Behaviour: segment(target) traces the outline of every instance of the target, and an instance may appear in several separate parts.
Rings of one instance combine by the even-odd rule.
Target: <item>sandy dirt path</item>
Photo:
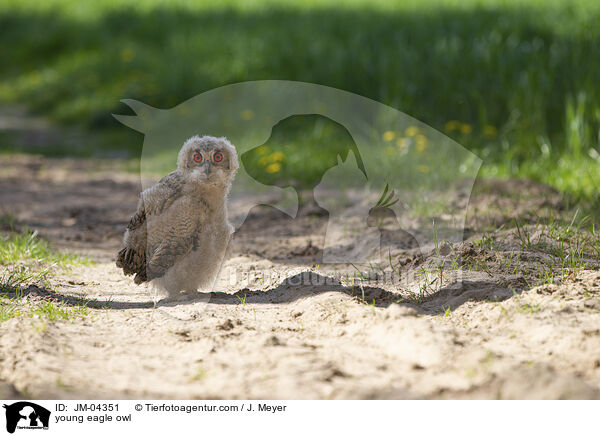
[[[451,250],[488,264],[490,269],[465,271],[462,282],[445,284],[439,291],[420,299],[411,299],[393,286],[325,281],[330,272],[318,264],[326,217],[308,207],[294,222],[265,207],[254,210],[232,244],[217,290],[180,303],[159,303],[150,288],[136,285],[113,264],[124,226],[135,207],[140,186],[135,176],[112,171],[110,163],[78,160],[55,160],[19,156],[0,160],[0,213],[14,215],[18,226],[36,229],[60,249],[83,254],[95,260],[94,265],[55,269],[48,289],[33,285],[26,289],[27,298],[48,299],[70,305],[84,297],[91,309],[86,317],[52,322],[21,316],[0,324],[0,395],[7,397],[52,398],[285,398],[289,399],[372,398],[600,398],[600,274],[591,260],[589,267],[555,283],[535,286],[533,268],[541,254],[523,252],[523,269],[514,275],[501,272],[494,254],[473,242],[482,237],[478,229],[493,222],[500,226],[514,215],[532,216],[543,207],[560,209],[560,198],[549,189],[533,184],[518,184],[519,195],[509,195],[510,183],[484,184],[473,198],[466,241]],[[427,263],[433,254],[416,255],[413,248],[400,248],[393,254],[410,269]],[[519,249],[512,230],[497,230],[502,254]],[[236,282],[229,280],[232,271],[249,273],[250,279]],[[255,271],[270,271],[266,277],[251,274]]]

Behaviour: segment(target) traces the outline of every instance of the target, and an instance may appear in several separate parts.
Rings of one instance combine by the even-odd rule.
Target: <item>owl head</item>
[[[179,169],[186,172],[191,172],[192,175],[200,181],[206,184],[219,185],[226,185],[230,183],[234,176],[239,166],[235,147],[224,137],[219,138],[210,136],[193,136],[184,143],[179,153],[177,164]]]

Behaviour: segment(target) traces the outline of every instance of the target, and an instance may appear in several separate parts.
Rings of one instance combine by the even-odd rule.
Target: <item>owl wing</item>
[[[183,193],[183,187],[185,182],[184,175],[179,171],[174,171],[165,176],[155,185],[143,192],[139,202],[142,204],[144,215],[160,215],[173,204],[174,201],[181,197]],[[139,204],[138,209],[139,212]]]
[[[140,198],[136,212],[131,218],[127,228],[125,240],[125,247],[118,253],[116,264],[127,275],[135,274],[135,283],[139,284],[148,280],[147,273],[147,216],[159,215],[169,208],[183,193],[184,178],[180,171],[174,171],[161,179],[157,184],[143,192]]]
[[[149,247],[149,250],[146,269],[147,279],[148,281],[161,277],[181,258],[198,248],[198,242],[199,236],[202,231],[202,224],[198,218],[180,218],[177,223],[172,223],[167,232],[161,236],[161,243],[156,247]]]

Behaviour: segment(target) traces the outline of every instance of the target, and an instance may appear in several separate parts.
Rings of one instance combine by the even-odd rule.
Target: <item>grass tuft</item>
[[[91,260],[75,254],[66,254],[55,251],[45,239],[39,237],[36,231],[32,232],[28,230],[18,232],[14,232],[6,236],[0,236],[0,265],[11,265],[23,262],[36,262],[42,264],[51,264],[63,266],[69,265],[90,264]]]
[[[47,321],[69,320],[78,317],[88,316],[88,309],[85,303],[73,305],[26,296],[24,291],[30,286],[37,286],[43,288],[50,288],[49,279],[52,269],[59,267],[66,267],[79,264],[90,264],[92,260],[76,255],[60,253],[53,250],[47,241],[38,237],[37,232],[26,231],[16,232],[9,235],[0,237],[0,323],[16,317],[29,317]]]

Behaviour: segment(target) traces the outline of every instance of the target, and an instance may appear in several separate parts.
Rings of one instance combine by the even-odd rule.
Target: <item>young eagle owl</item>
[[[132,216],[124,236],[124,247],[118,254],[116,264],[128,275],[135,274],[134,283],[150,282],[159,289],[168,292],[169,296],[177,296],[180,292],[191,293],[213,284],[220,267],[229,241],[234,229],[228,222],[226,199],[233,179],[238,167],[236,148],[224,137],[194,136],[186,141],[179,152],[176,171],[170,173],[153,186],[141,193],[136,213]]]

